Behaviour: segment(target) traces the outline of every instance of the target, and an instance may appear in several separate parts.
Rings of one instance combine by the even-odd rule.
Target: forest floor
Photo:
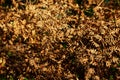
[[[57,80],[120,80],[120,8],[114,8],[112,4],[107,5],[101,4],[94,6],[90,7],[91,3],[86,3],[81,7],[73,1],[63,0],[41,0],[38,4],[32,5],[26,5],[24,9],[20,9],[16,8],[6,9],[0,8],[0,80]]]

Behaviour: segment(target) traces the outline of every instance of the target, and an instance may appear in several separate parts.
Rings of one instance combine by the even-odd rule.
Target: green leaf
[[[92,17],[94,15],[94,11],[93,8],[90,7],[88,10],[84,10],[84,14],[89,17]]]
[[[25,76],[24,80],[28,80]]]
[[[10,80],[14,80],[12,76],[10,74]]]
[[[79,5],[83,4],[83,0],[75,0],[75,2]]]
[[[105,3],[107,3],[111,0],[104,0]]]
[[[12,57],[12,54],[9,50],[7,54],[9,58],[11,55]]]
[[[8,80],[6,78],[2,78],[1,80]]]
[[[120,63],[119,62],[118,67],[120,67]]]
[[[67,48],[67,42],[61,42],[61,45],[62,43],[63,48]]]
[[[50,33],[46,31],[45,33],[48,37],[49,34]]]
[[[110,75],[109,80],[114,80],[113,75]]]
[[[32,80],[35,80],[33,77]]]
[[[113,72],[117,71],[117,69],[113,67],[109,70],[111,70]]]

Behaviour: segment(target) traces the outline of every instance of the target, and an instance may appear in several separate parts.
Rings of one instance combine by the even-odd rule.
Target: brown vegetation
[[[9,5],[9,9],[5,6],[1,5],[0,12],[0,80],[18,80],[16,79],[25,80],[119,80],[120,78],[120,14],[119,5],[115,7],[116,6],[110,5],[115,3],[111,1],[107,3],[103,1],[92,0],[80,2],[78,3],[73,0],[38,0],[38,2],[34,4],[30,4],[29,2],[20,4],[16,1],[16,3],[11,2],[16,6],[10,7]],[[3,3],[4,0],[2,0],[0,3]]]

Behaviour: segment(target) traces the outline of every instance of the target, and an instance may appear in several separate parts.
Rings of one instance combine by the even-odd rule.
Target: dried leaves
[[[86,80],[93,79],[99,80],[104,79],[109,79],[110,76],[106,73],[109,73],[109,69],[117,74],[109,74],[116,78],[119,74],[113,70],[111,70],[111,67],[119,68],[117,66],[120,62],[119,54],[120,52],[120,28],[114,28],[119,26],[119,10],[117,11],[112,10],[105,7],[98,6],[94,7],[90,7],[90,5],[85,4],[93,4],[92,0],[88,2],[80,2],[77,0],[78,5],[72,1],[67,2],[66,0],[57,1],[55,0],[46,1],[42,0],[39,4],[35,5],[26,5],[25,10],[20,10],[10,9],[7,13],[3,11],[0,15],[0,37],[1,52],[5,54],[5,58],[1,57],[0,60],[0,69],[8,67],[5,73],[9,76],[9,80],[11,75],[6,73],[12,72],[12,76],[22,78],[26,77],[30,78],[31,73],[37,80],[47,76],[47,78],[53,79],[58,78],[58,76],[62,79],[64,77],[67,79],[77,79],[82,80],[84,77]],[[85,3],[84,9],[80,9],[79,5]],[[20,71],[20,74],[17,74],[17,71]],[[92,17],[86,17],[90,15]],[[12,69],[13,66],[16,69]],[[115,19],[112,17],[115,16]],[[0,56],[3,56],[2,53]],[[14,74],[13,72],[15,72],[15,76]],[[51,75],[52,77],[48,76]]]

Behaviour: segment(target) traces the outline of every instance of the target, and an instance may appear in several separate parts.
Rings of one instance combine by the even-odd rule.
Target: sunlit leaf
[[[12,76],[10,74],[10,80],[14,80]]]

